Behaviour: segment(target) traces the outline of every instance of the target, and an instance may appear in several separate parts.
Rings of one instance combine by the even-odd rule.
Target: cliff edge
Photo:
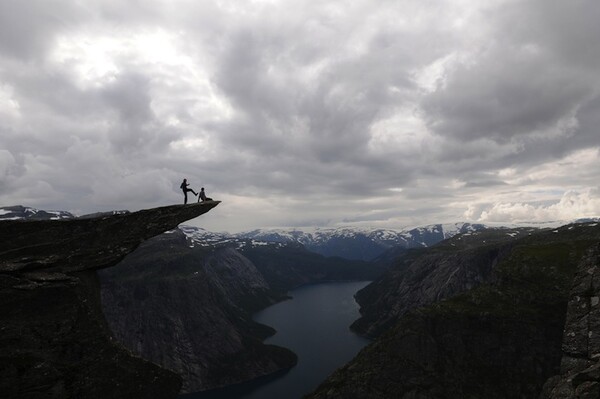
[[[520,398],[539,399],[543,390],[543,399],[598,398],[598,316],[597,268],[599,259],[597,250],[600,239],[600,225],[596,222],[575,224],[523,234],[498,230],[454,237],[427,251],[407,265],[403,262],[363,293],[363,298],[373,311],[363,313],[364,326],[384,327],[384,331],[349,363],[332,374],[307,399],[339,399],[353,397],[368,399],[456,399],[471,398],[504,399]],[[411,294],[409,282],[420,282],[420,290]],[[483,271],[478,278],[464,278],[478,271]],[[447,253],[446,257],[430,256],[436,253]],[[385,329],[388,319],[393,325]],[[421,298],[408,298],[407,293]],[[416,305],[407,310],[407,303]],[[416,279],[417,272],[425,273]],[[450,284],[453,292],[447,295]],[[469,289],[467,283],[476,285]]]
[[[98,217],[40,221],[10,220],[0,222],[0,390],[6,398],[63,397],[107,398],[158,398],[177,397],[182,379],[174,373],[133,355],[114,341],[108,328],[100,306],[100,293],[96,270],[113,266],[147,239],[174,228],[180,223],[204,214],[217,205],[219,200],[195,204],[166,206],[132,213],[104,215]]]
[[[549,379],[546,383],[540,399],[600,398],[600,341],[599,337],[600,323],[600,243],[588,250],[578,267],[570,294],[567,310],[567,316],[563,334],[561,367],[560,374]]]

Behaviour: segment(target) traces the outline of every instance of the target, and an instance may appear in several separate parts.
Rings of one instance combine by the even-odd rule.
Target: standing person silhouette
[[[187,192],[191,192],[190,191],[196,196],[198,195],[194,190],[187,188],[190,185],[187,183],[187,179],[184,178],[183,181],[180,186],[184,194],[184,204],[187,204]]]

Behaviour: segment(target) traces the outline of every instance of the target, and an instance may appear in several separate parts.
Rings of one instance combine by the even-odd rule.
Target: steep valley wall
[[[450,256],[438,259],[437,267],[412,269],[419,257],[406,264],[400,264],[362,294],[368,304],[385,303],[383,311],[371,307],[363,313],[363,332],[374,326],[383,326],[380,320],[395,320],[390,328],[380,330],[379,338],[360,352],[355,359],[328,378],[309,398],[399,398],[403,399],[516,398],[538,398],[543,390],[552,398],[598,397],[594,396],[559,396],[566,391],[574,394],[578,388],[587,395],[598,387],[596,355],[590,348],[599,329],[590,330],[587,321],[593,320],[595,298],[589,288],[594,280],[590,262],[597,268],[598,258],[585,255],[590,248],[597,246],[600,241],[600,229],[595,222],[524,234],[519,238],[511,232],[509,238],[495,240],[491,232],[457,242],[461,237],[444,242],[435,252],[447,252]],[[478,249],[498,254],[477,280],[477,286],[471,288],[461,283],[469,266],[447,261]],[[418,270],[423,271],[418,289],[412,295],[425,295],[421,299],[415,298],[403,301],[403,289]],[[574,276],[583,273],[588,284],[583,290],[586,294],[570,294]],[[451,296],[428,300],[432,292],[443,292],[443,287],[448,284],[464,288]],[[579,301],[567,316],[567,304],[571,295],[571,302]],[[405,307],[407,303],[424,303],[412,308]],[[439,279],[443,275],[456,277]]]
[[[102,303],[108,322],[117,339],[135,353],[177,373],[183,380],[182,392],[195,392],[233,384],[255,378],[291,367],[296,363],[296,355],[286,349],[263,344],[262,340],[275,332],[271,328],[255,323],[251,317],[252,312],[284,298],[271,290],[254,265],[232,248],[196,250],[189,248],[184,235],[178,229],[147,242],[115,269],[102,271]]]
[[[0,393],[3,398],[107,398],[175,398],[181,386],[181,378],[176,374],[134,355],[116,342],[108,330],[100,305],[100,290],[95,270],[114,266],[142,242],[212,209],[218,202],[182,206],[170,206],[131,213],[84,219],[33,221],[10,220],[0,222],[0,348]]]

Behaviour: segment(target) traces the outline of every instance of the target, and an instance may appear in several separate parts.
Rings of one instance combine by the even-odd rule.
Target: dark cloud
[[[502,49],[487,55],[474,66],[461,66],[449,76],[447,85],[424,99],[423,106],[431,128],[440,135],[449,136],[462,140],[471,140],[479,138],[488,138],[500,143],[506,143],[516,138],[534,134],[542,134],[551,129],[555,129],[561,119],[570,117],[581,103],[585,101],[594,92],[588,81],[576,71],[567,70],[561,65],[553,65],[549,58],[538,54],[530,54],[526,51],[514,53],[512,49]]]
[[[600,35],[600,27],[597,22],[600,17],[600,6],[595,0],[578,0],[570,2],[531,0],[517,4],[508,4],[508,6],[499,8],[496,15],[498,22],[495,27],[494,37],[508,42],[537,45],[548,51],[554,57],[553,61],[581,70],[597,71],[600,66],[600,48],[594,39]]]
[[[451,163],[448,170],[461,173],[477,170],[487,172],[507,168],[527,169],[540,164],[557,161],[573,152],[599,145],[595,119],[600,105],[597,99],[600,80],[595,72],[600,58],[600,47],[590,39],[598,34],[598,26],[593,21],[600,11],[600,6],[591,0],[571,3],[528,1],[524,2],[502,2],[491,10],[494,16],[489,27],[491,34],[479,48],[472,49],[458,62],[449,68],[436,90],[423,97],[421,104],[423,116],[431,130],[443,138],[446,144],[440,151],[440,160]]]
[[[5,0],[0,3],[0,49],[3,54],[26,60],[40,60],[49,49],[57,33],[75,23],[81,16],[81,12],[76,3],[71,3],[55,0],[34,0],[25,2],[17,0]]]

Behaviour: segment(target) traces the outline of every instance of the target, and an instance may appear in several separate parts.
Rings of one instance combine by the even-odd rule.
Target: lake
[[[293,299],[276,304],[256,314],[254,318],[257,322],[271,326],[278,331],[275,335],[267,339],[265,343],[286,347],[298,355],[298,364],[290,370],[270,377],[264,377],[250,382],[208,392],[184,395],[180,398],[192,399],[298,399],[311,392],[335,370],[349,361],[370,341],[356,335],[349,330],[349,325],[360,316],[358,304],[354,301],[354,294],[370,282],[332,282],[304,286],[289,292]]]

